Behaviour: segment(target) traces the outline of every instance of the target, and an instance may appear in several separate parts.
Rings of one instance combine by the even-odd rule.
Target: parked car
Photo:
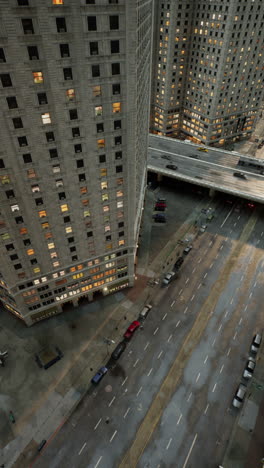
[[[200,231],[202,233],[204,233],[207,227],[206,223],[205,225],[204,223],[202,226],[201,224]]]
[[[166,207],[158,205],[155,205],[154,211],[159,211],[164,212],[166,209]]]
[[[159,206],[164,207],[166,208],[167,206],[165,202],[161,201],[157,201],[155,204],[155,206]]]
[[[244,173],[240,172],[235,172],[234,171],[233,176],[246,180],[247,180],[247,177]]]
[[[248,360],[247,364],[243,373],[243,377],[246,379],[250,379],[252,377],[255,367],[255,361],[254,359],[250,357]]]
[[[158,213],[156,214],[154,214],[153,217],[154,221],[157,222],[162,223],[166,223],[166,218],[164,214]]]
[[[239,408],[240,408],[243,402],[244,396],[245,398],[246,390],[246,386],[242,384],[240,384],[238,388],[232,403],[234,407]]]
[[[192,250],[193,246],[191,245],[187,246],[184,250],[183,253],[186,255]]]
[[[92,383],[94,384],[98,384],[106,373],[107,373],[108,369],[109,368],[107,368],[103,366],[104,367],[101,367],[91,380]]]
[[[124,334],[124,336],[126,339],[130,339],[134,333],[139,327],[140,326],[140,322],[136,320],[129,325],[129,326]]]
[[[176,170],[179,168],[175,165],[173,164],[169,164],[165,166],[167,167],[166,168],[170,169],[171,170]]]
[[[163,285],[167,285],[171,282],[174,277],[176,273],[172,271],[170,272],[168,272],[165,276],[163,280]]]
[[[166,203],[166,198],[163,198],[161,197],[157,199],[157,202],[162,202]]]
[[[198,150],[199,151],[204,152],[208,152],[208,149],[207,149],[203,147],[199,147]]]
[[[117,360],[125,350],[126,349],[126,345],[125,341],[121,341],[116,347],[112,353],[111,356],[114,360]]]
[[[147,316],[152,308],[152,305],[148,304],[147,305],[146,304],[141,312],[140,311],[139,318],[144,320]]]
[[[184,260],[184,259],[183,257],[179,257],[175,263],[174,265],[174,269],[177,270],[179,269],[182,264]]]
[[[256,334],[253,339],[251,347],[251,352],[256,354],[258,351],[262,340],[262,336],[260,334]]]

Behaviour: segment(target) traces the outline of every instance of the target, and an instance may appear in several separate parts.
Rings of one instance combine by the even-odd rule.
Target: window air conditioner
[[[38,57],[36,56],[32,56],[31,59],[34,60],[38,60]]]
[[[59,31],[61,33],[65,32],[67,31],[63,28],[60,28]]]
[[[49,137],[48,142],[50,142],[54,141],[51,137],[50,139]]]
[[[46,104],[46,101],[40,101],[40,103],[41,105]]]
[[[21,146],[26,146],[26,144],[24,143],[22,143]]]
[[[99,133],[103,132],[103,130],[101,129],[99,129],[98,132]]]
[[[65,53],[63,54],[62,55],[63,58],[68,57],[68,54]]]
[[[77,149],[76,153],[80,153],[82,151],[78,150]]]
[[[71,80],[71,78],[72,77],[68,76],[67,75],[66,80]]]

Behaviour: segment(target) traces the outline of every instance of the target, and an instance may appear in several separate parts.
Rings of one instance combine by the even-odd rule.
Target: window
[[[6,62],[6,60],[4,50],[3,48],[0,48],[0,62]]]
[[[6,184],[10,183],[10,177],[7,175],[3,175],[5,176],[0,176],[0,180],[2,184]]]
[[[116,192],[116,196],[118,197],[122,197],[123,195],[123,191],[119,190]]]
[[[19,263],[20,264],[15,264],[14,267],[15,270],[21,269],[22,267],[23,266]]]
[[[70,57],[70,55],[69,44],[60,44],[60,53],[62,58],[69,57]]]
[[[95,4],[95,0],[86,0],[86,4]]]
[[[11,87],[12,85],[12,83],[11,78],[9,74],[0,74],[0,76],[1,82],[3,87]]]
[[[8,244],[4,247],[6,247],[7,251],[14,250],[14,248],[15,248],[13,244]]]
[[[26,239],[24,240],[23,241],[24,245],[27,246],[31,245],[31,243],[30,239]]]
[[[117,160],[122,159],[122,151],[119,151],[115,153],[115,159]]]
[[[31,189],[33,193],[37,193],[41,191],[40,190],[39,185],[33,185],[32,184]]]
[[[31,163],[32,161],[31,154],[29,153],[25,154],[23,154],[23,159],[24,163]]]
[[[43,199],[41,198],[37,198],[36,197],[35,202],[37,206],[43,205]]]
[[[104,130],[104,124],[103,123],[99,123],[96,125],[97,131],[97,133],[103,132]]]
[[[86,177],[84,173],[83,174],[79,174],[79,176],[78,177],[80,182],[82,182],[86,180]]]
[[[49,228],[49,223],[47,222],[43,222],[45,223],[41,223],[42,228],[45,229]]]
[[[76,164],[77,168],[81,168],[84,167],[84,163],[83,159],[80,159],[76,161]]]
[[[6,98],[9,110],[10,109],[18,108],[17,101],[15,96],[11,96]]]
[[[63,68],[64,79],[67,80],[72,80],[73,78],[72,73],[72,69],[70,68]]]
[[[112,103],[112,109],[113,113],[119,113],[121,110],[121,103],[119,102],[117,103]]]
[[[101,96],[101,86],[99,85],[95,86],[93,86],[93,96],[96,97]]]
[[[99,158],[99,163],[104,163],[106,160],[106,156],[104,155],[100,155]]]
[[[96,106],[95,109],[95,116],[102,116],[103,112],[103,110],[102,106]]]
[[[14,191],[13,190],[9,190],[5,192],[6,195],[8,199],[11,199],[15,197]]]
[[[53,132],[46,132],[45,136],[46,135],[47,142],[50,142],[55,141],[55,137]]]
[[[17,224],[19,224],[23,223],[23,217],[21,216],[17,217],[16,216],[15,220]]]
[[[39,217],[42,218],[47,216],[46,211],[44,210],[42,210],[37,213],[39,213]]]
[[[116,167],[116,173],[119,173],[123,171],[123,166],[121,165],[117,166]]]
[[[119,28],[119,19],[118,15],[111,15],[109,18],[109,24],[110,30],[118,30]]]
[[[17,0],[18,7],[19,6],[28,6],[29,5],[28,0]]]
[[[80,190],[80,194],[86,194],[87,192],[87,187],[81,187]]]
[[[90,232],[87,232],[87,237],[92,237],[93,236],[93,232],[92,231],[88,231]]]
[[[79,118],[78,117],[77,109],[71,109],[70,108],[69,113],[70,120],[74,120]]]
[[[121,120],[115,120],[114,123],[114,130],[121,129]]]
[[[93,55],[98,55],[99,52],[98,47],[98,42],[90,42],[90,54]]]
[[[112,93],[115,94],[120,94],[120,84],[113,84],[112,87]]]
[[[5,168],[5,165],[3,159],[0,158],[0,169],[3,168]]]
[[[61,5],[65,2],[62,0],[53,0],[53,4],[56,5]]]
[[[13,124],[15,129],[22,128],[23,128],[23,126],[22,119],[19,117],[11,119],[13,120]]]
[[[55,246],[54,242],[51,242],[47,244],[48,248],[48,249],[52,249],[56,247]]]
[[[123,201],[118,201],[117,204],[117,208],[119,208],[123,207]]]
[[[120,63],[112,63],[111,68],[112,66],[112,75],[119,75],[120,73]]]
[[[100,66],[98,65],[92,65],[92,77],[100,77]]]
[[[12,254],[14,255],[10,255],[10,259],[13,261],[18,259],[18,255],[16,254]]]
[[[115,145],[119,145],[122,144],[122,137],[121,136],[117,136],[116,138],[115,136],[114,143],[115,141]]]
[[[110,210],[110,209],[109,205],[105,205],[104,207],[103,205],[103,212],[109,212]]]
[[[101,189],[103,190],[108,188],[108,184],[107,181],[103,181],[105,182],[101,182]]]
[[[61,212],[65,212],[68,211],[68,205],[66,204],[64,204],[60,206],[61,210]]]
[[[76,127],[72,128],[72,136],[75,137],[79,137],[80,135],[80,131],[79,127]]]
[[[70,216],[65,216],[63,219],[64,223],[66,223],[70,222]]]
[[[43,113],[42,115],[41,113],[42,123],[45,124],[50,124],[51,122],[50,113]]]
[[[25,18],[21,19],[24,34],[34,34],[34,31],[33,22],[31,18]]]
[[[97,141],[97,145],[98,149],[106,147],[105,146],[105,139],[100,139],[98,140]]]
[[[62,179],[58,179],[54,182],[56,182],[56,187],[58,188],[59,187],[63,187],[63,180]]]
[[[27,177],[30,178],[34,178],[36,177],[36,173],[35,173],[34,169],[29,169],[27,172]]]
[[[97,29],[97,27],[96,16],[89,16],[87,17],[88,31],[96,31]]]
[[[105,168],[101,168],[100,171],[100,176],[102,177],[106,177],[107,175],[107,169]]]
[[[78,144],[74,145],[74,147],[75,153],[79,153],[82,152],[82,145],[81,144]]]
[[[27,48],[30,61],[31,60],[37,60],[39,59],[39,55],[37,46],[28,46]]]
[[[43,83],[44,79],[43,78],[43,73],[41,72],[32,72],[33,76],[34,83],[40,84]]]
[[[48,102],[46,93],[37,93],[38,101],[40,105],[47,104]]]
[[[120,40],[111,40],[110,42],[111,54],[118,53],[120,52],[119,41]]]
[[[52,166],[52,169],[53,173],[59,173],[60,171],[60,166],[59,165],[56,165]]]
[[[117,185],[122,185],[123,183],[123,178],[118,178],[116,181]]]
[[[60,200],[64,200],[66,197],[66,196],[65,192],[62,192],[58,193],[58,195]]]
[[[66,240],[68,240],[68,243],[73,243],[74,241],[74,237],[70,237]]]
[[[66,21],[64,17],[57,17],[56,20],[57,32],[61,33],[62,32],[67,32]]]
[[[28,256],[35,254],[34,248],[33,250],[32,248],[27,250],[27,255],[30,255]]]
[[[20,137],[18,137],[18,142],[20,147],[26,146],[28,145],[27,140],[28,139],[24,136]]]
[[[66,90],[66,95],[69,100],[74,100],[75,98],[75,91],[72,87],[71,89]]]
[[[66,227],[65,230],[66,234],[72,233],[72,227],[70,226]]]

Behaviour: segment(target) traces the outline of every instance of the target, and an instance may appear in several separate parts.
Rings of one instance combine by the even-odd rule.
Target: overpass
[[[264,203],[264,160],[248,157],[233,151],[228,151],[217,148],[203,146],[207,151],[199,151],[200,146],[188,141],[182,141],[161,136],[150,134],[149,139],[148,162],[148,171],[205,187],[262,203]],[[234,172],[239,172],[244,174],[245,179],[234,176]],[[178,166],[176,171],[165,166],[172,165]]]

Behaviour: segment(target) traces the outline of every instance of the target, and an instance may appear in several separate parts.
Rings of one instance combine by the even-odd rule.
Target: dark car
[[[184,260],[184,259],[183,257],[179,257],[175,263],[174,268],[174,269],[178,270],[182,264]]]
[[[92,383],[94,384],[98,384],[106,373],[107,373],[108,369],[109,368],[107,368],[103,366],[104,367],[101,367],[91,380]]]
[[[130,339],[133,335],[136,330],[140,327],[140,322],[136,320],[132,322],[124,334],[124,336],[126,339]]]
[[[166,207],[158,205],[156,205],[154,209],[154,211],[163,211],[161,212],[165,211]]]
[[[235,172],[234,171],[233,176],[244,179],[247,179],[247,176],[243,173],[239,172]]]
[[[126,343],[123,341],[119,343],[114,350],[111,355],[111,357],[115,360],[119,359],[119,358],[124,351],[125,351],[126,347]]]
[[[158,213],[156,214],[155,215],[154,213],[153,218],[155,222],[164,223],[166,222],[166,218],[164,214]]]
[[[171,170],[176,170],[179,168],[175,165],[173,164],[169,164],[165,166],[167,167],[166,168],[170,169]]]

